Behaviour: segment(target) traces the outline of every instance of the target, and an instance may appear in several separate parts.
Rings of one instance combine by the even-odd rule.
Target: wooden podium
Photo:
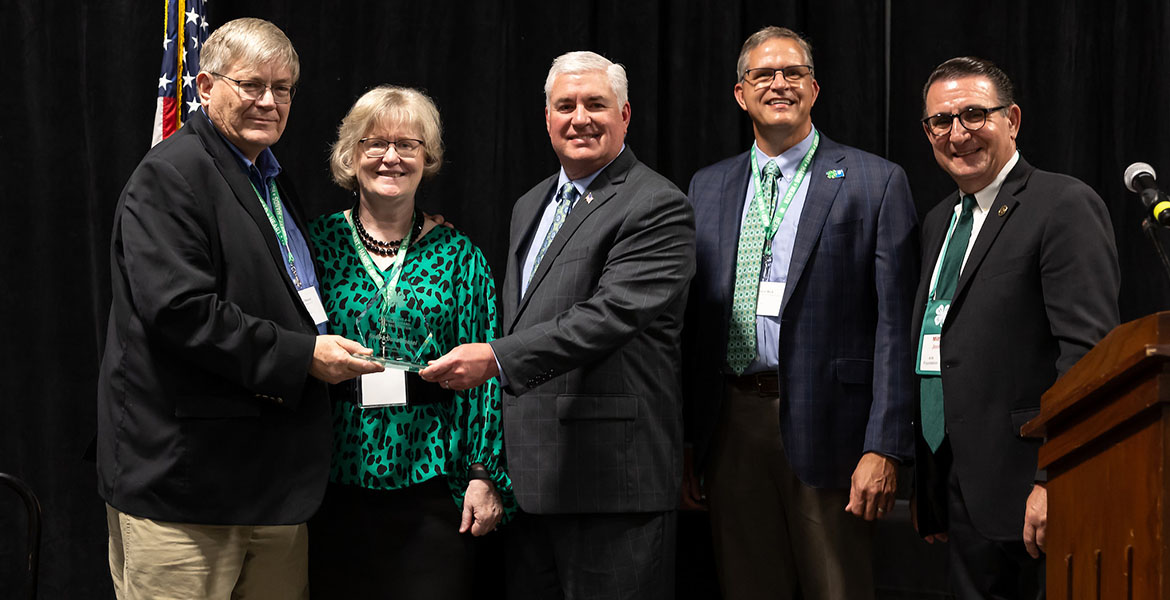
[[[1047,437],[1039,452],[1039,466],[1047,469],[1049,506],[1046,538],[1048,598],[1170,599],[1170,550],[1167,545],[1170,522],[1166,503],[1170,496],[1170,312],[1162,312],[1118,326],[1043,395],[1040,414],[1023,427],[1023,435]]]

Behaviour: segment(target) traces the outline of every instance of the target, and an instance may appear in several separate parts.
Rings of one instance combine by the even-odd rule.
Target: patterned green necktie
[[[529,275],[529,279],[534,275],[541,261],[552,241],[563,224],[579,194],[575,186],[570,182],[566,182],[560,189],[557,197],[558,204],[553,221],[544,239],[533,264],[532,271]]]
[[[973,221],[973,208],[977,205],[974,195],[965,195],[962,199],[962,208],[940,264],[934,291],[934,300],[949,300],[953,298],[972,231]],[[920,405],[923,436],[932,452],[937,451],[945,435],[945,420],[943,400],[942,376],[922,376],[920,383]]]
[[[739,376],[757,356],[756,333],[756,306],[761,274],[761,261],[766,240],[765,227],[757,203],[757,198],[763,197],[768,204],[767,214],[772,214],[775,206],[779,169],[775,162],[769,161],[762,170],[762,194],[753,194],[741,231],[738,247],[735,283],[727,351],[728,366]]]

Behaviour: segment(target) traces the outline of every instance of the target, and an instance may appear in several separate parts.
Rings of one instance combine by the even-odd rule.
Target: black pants
[[[626,599],[665,600],[674,598],[674,557],[676,542],[677,511],[645,513],[565,515],[543,515],[521,514],[505,529],[506,547],[507,597],[513,600],[619,600]]]
[[[1043,599],[1045,595],[1045,554],[1035,560],[1028,554],[1022,539],[1023,522],[1020,523],[1021,538],[1010,541],[991,540],[981,535],[972,524],[953,468],[948,478],[948,515],[949,525],[948,538],[951,588],[959,600],[1022,600]]]
[[[471,598],[474,561],[472,535],[458,533],[461,511],[452,498],[445,478],[441,476],[397,491],[369,490],[354,486],[330,484],[321,509],[309,523],[309,564],[311,597],[315,599],[446,598]]]

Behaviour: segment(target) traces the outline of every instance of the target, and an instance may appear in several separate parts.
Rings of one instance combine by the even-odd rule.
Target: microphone
[[[1143,203],[1149,211],[1153,221],[1160,225],[1170,227],[1170,202],[1165,193],[1158,189],[1156,181],[1156,172],[1149,164],[1141,162],[1135,162],[1125,169],[1123,177],[1126,188],[1139,195]]]

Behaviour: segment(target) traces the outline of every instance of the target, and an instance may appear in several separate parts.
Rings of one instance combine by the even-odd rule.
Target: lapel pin
[[[584,198],[587,204],[591,203],[593,199],[593,195],[591,192],[587,194],[585,198]]]
[[[1002,217],[1008,212],[1008,208],[1007,205],[1001,205],[998,210],[996,214],[1000,217]]]
[[[845,170],[841,169],[834,170],[830,170],[826,172],[826,177],[829,179],[834,179],[843,178],[845,175]]]

